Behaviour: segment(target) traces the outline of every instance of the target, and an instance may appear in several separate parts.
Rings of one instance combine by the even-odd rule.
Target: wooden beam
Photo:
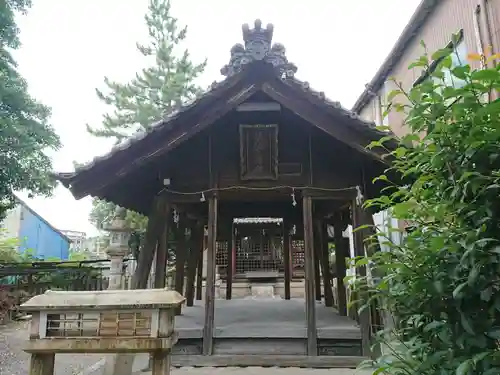
[[[285,286],[284,284],[285,290],[285,300],[290,300],[291,296],[291,279],[292,269],[290,249],[290,230],[291,228],[289,219],[284,218],[283,227],[283,242],[284,262]]]
[[[317,187],[306,187],[301,190],[302,196],[308,196],[313,197],[315,201],[318,200],[346,201],[349,202],[352,198],[356,196],[356,189],[349,186],[344,188],[346,189],[341,191],[342,187],[323,187],[319,186]],[[334,190],[338,188],[339,190]],[[327,189],[331,189],[330,191]]]
[[[205,295],[205,311],[203,337],[203,355],[211,355],[213,351],[214,321],[215,289],[216,248],[217,232],[217,214],[218,198],[215,196],[209,198],[208,235],[207,266],[207,275]]]
[[[275,102],[247,102],[239,105],[236,109],[237,112],[260,112],[279,111],[281,110],[281,106],[279,103]]]
[[[265,355],[244,355],[240,354],[220,355],[209,356],[197,355],[172,355],[172,367],[272,367],[295,368],[310,368],[314,369],[318,368],[331,369],[341,368],[354,369],[363,361],[368,358],[353,356],[316,356],[316,357],[301,355],[277,355],[273,354]],[[288,371],[284,368],[283,372]],[[345,373],[350,373],[350,371],[346,371]]]
[[[352,219],[354,250],[354,255],[357,257],[365,257],[364,241],[363,230],[357,230],[363,223],[363,209],[357,204],[356,200],[353,200],[351,205],[352,209]],[[362,355],[364,356],[371,357],[371,335],[370,312],[370,308],[363,309],[359,315],[359,321],[362,337]],[[362,277],[366,277],[366,266],[360,266],[355,268],[358,275]],[[362,294],[360,297],[363,298]]]
[[[315,288],[314,271],[314,265],[315,261],[313,232],[312,209],[312,199],[309,197],[303,197],[303,214],[304,236],[305,258],[305,284],[306,288],[305,292],[306,306],[307,338],[307,356],[318,356],[317,339],[316,319],[315,300],[314,292]]]
[[[329,260],[328,236],[326,224],[323,220],[317,222],[318,237],[320,250],[320,260],[323,278],[324,292],[325,306],[332,307],[334,302],[333,298],[332,281],[332,276],[330,271]]]

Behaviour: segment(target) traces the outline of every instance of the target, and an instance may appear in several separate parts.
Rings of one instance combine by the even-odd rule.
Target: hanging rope
[[[219,188],[211,188],[203,190],[190,192],[185,192],[164,188],[157,193],[157,195],[166,192],[179,195],[200,195],[200,201],[205,202],[205,194],[211,192],[215,192],[236,190],[259,191],[271,191],[287,189],[291,190],[292,204],[294,207],[297,203],[295,197],[295,191],[308,190],[328,192],[334,192],[351,191],[356,192],[356,204],[361,205],[364,199],[361,188],[359,185],[343,188],[325,188],[309,186],[293,186],[285,185],[269,187],[259,187],[239,186],[234,186]]]

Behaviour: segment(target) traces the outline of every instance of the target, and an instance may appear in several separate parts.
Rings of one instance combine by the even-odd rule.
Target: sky
[[[274,41],[285,45],[288,59],[298,66],[297,78],[309,82],[313,89],[324,92],[332,100],[339,101],[349,109],[381,65],[421,0],[246,0],[172,0],[172,15],[178,18],[180,23],[188,26],[186,45],[195,61],[208,60],[208,66],[199,83],[204,87],[215,80],[222,80],[219,69],[229,61],[229,50],[236,43],[242,43],[241,25],[259,18],[263,24],[274,23]],[[96,127],[100,125],[103,114],[110,110],[96,97],[95,88],[104,88],[103,81],[106,76],[116,81],[127,82],[146,65],[136,48],[136,43],[147,39],[144,17],[149,0],[33,0],[34,6],[26,16],[20,16],[18,20],[23,45],[15,54],[21,73],[28,82],[30,94],[52,108],[51,121],[63,144],[62,149],[53,154],[54,170],[58,172],[73,172],[73,161],[86,162],[107,152],[111,146],[109,141],[90,136],[86,131],[86,124]],[[32,208],[58,229],[83,231],[90,235],[98,233],[88,220],[91,204],[89,197],[76,201],[67,189],[59,185],[52,197],[28,199],[26,194],[20,194]]]

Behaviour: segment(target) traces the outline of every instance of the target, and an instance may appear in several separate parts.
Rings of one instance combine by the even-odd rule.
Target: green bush
[[[451,49],[443,49],[430,56],[426,53],[410,67],[431,71],[431,60],[440,62],[428,77],[407,92],[400,87],[389,95],[390,110],[405,112],[408,134],[397,140],[399,146],[390,152],[393,163],[391,168],[412,182],[404,186],[389,181],[388,173],[378,178],[392,185],[384,196],[368,201],[365,205],[384,209],[391,208],[394,217],[412,223],[412,229],[399,244],[391,242],[384,233],[390,251],[377,253],[369,259],[372,270],[382,277],[375,283],[363,278],[355,280],[357,290],[368,289],[366,306],[376,298],[390,312],[394,320],[379,337],[384,354],[374,362],[377,374],[434,375],[496,375],[500,372],[500,261],[500,100],[489,97],[500,88],[500,67],[473,69],[468,65],[452,66]],[[383,142],[375,142],[370,147],[384,147]]]

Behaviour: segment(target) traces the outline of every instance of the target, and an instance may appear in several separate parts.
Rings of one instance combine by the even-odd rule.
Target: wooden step
[[[271,355],[213,355],[209,356],[197,355],[172,355],[172,367],[273,367],[289,367],[312,368],[355,368],[366,358],[362,357],[350,356],[346,357],[342,356],[327,356],[283,355]]]
[[[258,338],[218,337],[214,339],[213,354],[216,355],[291,355],[306,356],[307,340],[304,338],[295,338],[291,337],[281,338]],[[357,339],[326,339],[318,338],[318,355],[323,356],[350,356],[354,357],[361,356],[361,340]],[[175,347],[171,350],[174,355],[202,355],[202,338],[184,338],[180,337]]]

